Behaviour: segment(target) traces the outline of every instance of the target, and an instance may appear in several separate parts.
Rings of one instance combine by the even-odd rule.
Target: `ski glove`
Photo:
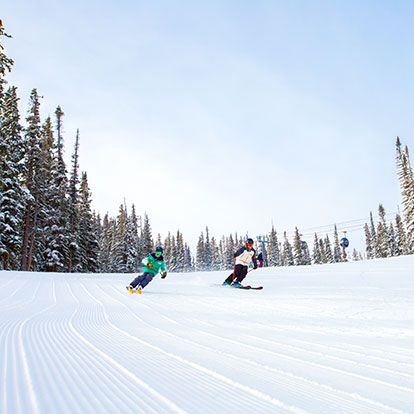
[[[147,266],[150,270],[151,269],[153,268],[153,264],[152,263],[148,263]]]
[[[167,277],[167,273],[168,272],[164,271],[161,276],[162,280],[163,279]]]

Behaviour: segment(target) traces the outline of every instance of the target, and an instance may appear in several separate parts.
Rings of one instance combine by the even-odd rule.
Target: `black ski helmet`
[[[159,253],[163,254],[163,248],[161,246],[157,246],[159,247],[156,247],[155,252],[159,252]]]
[[[254,244],[254,243],[253,239],[249,238],[246,240],[247,245],[248,244]]]

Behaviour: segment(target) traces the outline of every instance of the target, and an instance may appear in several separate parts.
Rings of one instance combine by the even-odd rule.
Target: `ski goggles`
[[[157,251],[156,250],[155,255],[158,257],[162,255],[162,253],[158,251]]]
[[[247,246],[252,247],[253,247],[253,243],[247,243]]]

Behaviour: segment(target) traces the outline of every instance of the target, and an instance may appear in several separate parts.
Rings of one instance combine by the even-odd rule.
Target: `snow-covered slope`
[[[263,291],[244,291],[218,286],[228,273],[170,274],[166,280],[156,279],[145,290],[142,296],[126,294],[125,287],[132,275],[89,275],[0,272],[0,410],[1,414],[34,413],[288,413],[414,413],[414,256],[402,258],[321,266],[261,269],[249,274],[245,283],[263,284]]]

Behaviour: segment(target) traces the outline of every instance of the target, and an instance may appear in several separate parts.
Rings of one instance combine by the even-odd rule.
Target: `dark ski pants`
[[[143,274],[136,277],[130,284],[133,288],[137,288],[135,287],[139,285],[143,288],[151,282],[153,278],[153,274],[144,272]]]
[[[225,281],[226,282],[230,283],[235,282],[241,283],[246,276],[248,271],[248,266],[244,266],[238,263],[235,267],[235,271],[230,275],[229,275]]]

